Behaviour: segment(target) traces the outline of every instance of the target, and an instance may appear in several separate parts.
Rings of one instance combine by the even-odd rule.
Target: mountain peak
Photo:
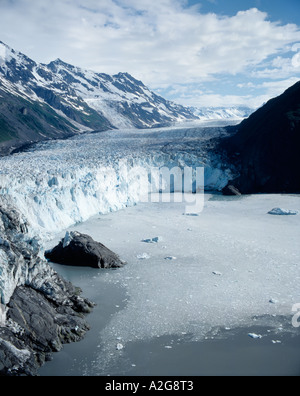
[[[0,46],[2,46],[6,48],[11,50],[13,48],[10,47],[5,43],[0,40]]]
[[[119,73],[114,75],[113,77],[116,79],[120,81],[124,80],[136,86],[142,87],[146,88],[143,82],[134,78],[133,76],[126,72],[119,72]]]
[[[51,71],[55,72],[55,73],[59,71],[60,68],[64,68],[70,70],[72,70],[76,68],[72,65],[65,62],[59,58],[55,59],[57,60],[52,61],[47,65],[46,65]]]
[[[58,58],[53,61],[49,63],[53,63],[63,65],[68,65],[68,64],[59,58]]]

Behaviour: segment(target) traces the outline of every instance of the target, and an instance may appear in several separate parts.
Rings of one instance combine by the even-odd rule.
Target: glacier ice
[[[149,176],[154,168],[194,167],[205,167],[205,189],[219,190],[225,186],[231,176],[231,169],[222,166],[218,158],[208,147],[212,138],[224,135],[224,128],[164,128],[150,130],[125,130],[83,135],[63,141],[58,140],[38,144],[27,152],[20,153],[1,159],[0,184],[0,193],[9,197],[14,205],[26,218],[31,226],[30,232],[46,237],[58,232],[74,224],[82,222],[94,215],[118,210],[135,204],[149,193]],[[160,182],[153,177],[152,184]]]

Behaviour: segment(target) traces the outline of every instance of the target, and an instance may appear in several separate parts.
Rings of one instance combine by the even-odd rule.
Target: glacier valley
[[[65,347],[65,353],[57,354],[53,362],[45,366],[46,375],[64,366],[64,373],[82,375],[145,374],[145,362],[154,361],[151,356],[146,357],[132,352],[141,343],[140,354],[148,341],[161,340],[158,355],[166,357],[168,364],[175,360],[180,368],[189,367],[187,354],[180,362],[171,354],[181,346],[200,341],[216,337],[220,329],[225,333],[242,326],[249,328],[256,323],[263,324],[264,331],[252,338],[244,334],[249,342],[267,342],[267,347],[280,348],[285,333],[299,331],[292,326],[292,305],[299,303],[299,236],[300,216],[273,216],[267,213],[276,207],[300,211],[299,195],[268,195],[224,197],[218,193],[235,175],[236,170],[227,165],[216,150],[217,140],[229,133],[220,126],[211,127],[180,127],[145,130],[121,130],[82,135],[63,140],[39,143],[22,152],[0,159],[0,193],[25,217],[29,235],[41,238],[44,249],[52,247],[69,230],[76,230],[90,235],[117,253],[128,265],[116,271],[81,269],[71,270],[54,264],[54,269],[68,280],[82,288],[85,296],[98,304],[91,316],[93,325],[84,342]],[[202,213],[184,214],[184,203],[170,202],[140,202],[149,191],[149,177],[152,168],[204,168],[205,207]],[[5,301],[9,301],[14,288],[23,281],[24,273],[9,275],[9,288],[3,290]],[[153,183],[159,188],[159,179]]]

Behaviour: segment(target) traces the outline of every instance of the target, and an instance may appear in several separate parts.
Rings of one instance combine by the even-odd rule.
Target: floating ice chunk
[[[121,350],[124,349],[124,345],[120,343],[118,343],[116,347],[117,350]]]
[[[278,303],[278,300],[277,300],[273,298],[272,297],[269,301],[269,303],[274,304]]]
[[[198,213],[194,213],[190,212],[192,213],[183,213],[183,215],[188,216],[197,217],[201,215]]]
[[[275,215],[298,215],[299,213],[299,211],[295,210],[291,210],[280,208],[273,208],[272,210],[268,212],[268,214]]]
[[[159,237],[155,237],[151,239],[143,239],[142,242],[149,243],[157,243],[163,240],[162,239],[162,238],[158,236]]]
[[[279,340],[272,340],[272,343],[275,344],[280,344],[283,343]]]
[[[212,273],[217,276],[222,276],[222,273],[218,271],[213,271]]]
[[[166,259],[164,260],[171,260],[169,261],[173,260],[176,260],[177,258],[173,256],[169,256],[164,258]]]
[[[261,339],[262,337],[262,335],[257,334],[253,333],[249,333],[248,336],[254,339]]]
[[[172,349],[172,346],[165,346],[165,349]]]
[[[141,260],[150,259],[151,256],[149,254],[145,253],[139,255],[137,255],[137,258]]]

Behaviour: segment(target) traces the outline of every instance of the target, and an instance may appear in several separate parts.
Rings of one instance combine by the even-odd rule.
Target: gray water
[[[66,346],[41,368],[40,376],[137,376],[265,375],[274,376],[287,375],[298,376],[300,372],[300,328],[293,328],[291,306],[299,300],[299,216],[275,217],[267,214],[268,210],[278,206],[299,209],[299,196],[277,196],[234,197],[229,199],[214,195],[209,198],[201,216],[183,216],[183,208],[177,204],[143,204],[118,212],[92,218],[88,222],[76,225],[73,229],[89,234],[95,239],[105,244],[128,262],[124,268],[116,270],[102,270],[51,265],[64,277],[83,290],[83,295],[98,304],[87,318],[91,328],[84,340]],[[141,239],[161,235],[164,241],[157,244],[144,244]],[[65,233],[60,233],[46,248],[54,246]],[[140,260],[136,257],[145,252],[152,256],[147,260]],[[261,338],[250,338],[249,333],[259,334]],[[213,275],[214,270],[221,270],[222,276]],[[176,260],[165,260],[165,256],[175,256]],[[118,342],[124,348],[117,348]],[[270,303],[271,298],[278,302]]]
[[[112,359],[107,367],[98,367],[99,355],[104,347],[99,340],[99,335],[114,314],[126,306],[127,300],[126,291],[121,287],[102,281],[108,271],[62,266],[52,264],[56,270],[69,280],[82,288],[84,296],[97,303],[97,305],[87,319],[92,328],[81,342],[65,345],[62,351],[53,355],[53,360],[42,367],[39,374],[43,376],[146,376],[273,376],[300,376],[300,331],[291,327],[290,318],[271,318],[272,325],[268,326],[255,325],[245,328],[227,329],[217,328],[208,333],[205,340],[197,342],[193,341],[190,334],[157,337],[153,339],[128,343],[125,350],[121,353],[116,350],[116,359]],[[249,332],[262,335],[262,339],[254,339],[248,336]]]

